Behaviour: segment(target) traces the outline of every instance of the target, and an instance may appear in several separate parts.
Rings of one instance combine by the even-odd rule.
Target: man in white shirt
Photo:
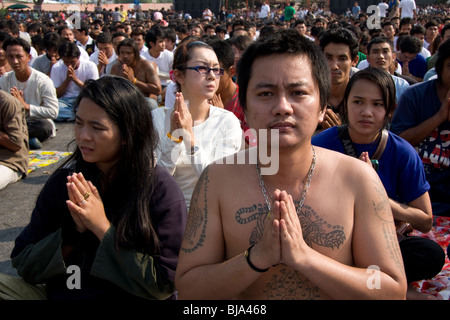
[[[391,74],[392,77],[394,81],[396,89],[396,101],[398,102],[399,98],[403,93],[410,85],[406,80],[390,73],[390,69],[396,60],[396,54],[392,44],[387,38],[383,37],[374,37],[369,43],[367,47],[367,60],[369,63],[370,67],[380,68]]]
[[[74,42],[75,43],[74,33],[72,29],[71,29],[66,25],[64,25],[60,27],[57,31],[61,38],[61,40],[66,40],[70,42]],[[80,58],[84,60],[89,60],[89,55],[84,48],[80,45],[78,45],[80,52]]]
[[[389,5],[387,4],[387,0],[382,0],[378,5],[380,18],[381,16],[382,18],[387,16],[387,12],[389,8]]]
[[[73,31],[76,41],[77,39],[76,44],[80,46],[90,55],[99,49],[96,48],[94,40],[90,37],[89,32],[89,27],[90,26],[83,22],[80,24],[80,28],[76,29],[74,27]]]
[[[117,58],[114,48],[112,40],[112,35],[109,33],[100,33],[96,40],[96,45],[98,50],[93,53],[90,57],[90,61],[94,62],[97,66],[98,71],[99,73],[99,77],[102,77],[108,74],[109,68],[106,67],[113,63]]]
[[[265,20],[269,18],[270,11],[270,7],[267,3],[266,1],[263,1],[259,14],[259,18],[263,20]]]
[[[59,108],[59,113],[56,121],[75,121],[75,115],[73,109],[73,105],[84,84],[84,82],[90,79],[98,79],[99,77],[97,66],[93,62],[80,59],[80,51],[78,46],[72,42],[64,42],[59,49],[59,53],[61,60],[52,67],[51,74],[51,79],[54,84],[58,98]]]
[[[399,7],[400,13],[400,19],[401,19],[405,17],[415,18],[416,16],[416,4],[414,0],[402,0],[400,3]]]
[[[142,29],[134,29],[131,34],[131,38],[135,41],[138,47],[140,54],[142,55],[148,51],[148,49],[145,45],[145,40],[146,32]]]
[[[30,45],[24,40],[20,38],[10,38],[5,41],[4,45],[8,62],[13,70],[4,74],[0,79],[0,88],[4,91],[9,93],[21,102],[24,109],[28,127],[31,149],[38,149],[42,147],[41,142],[45,141],[56,134],[56,129],[52,119],[56,118],[58,114],[58,104],[55,87],[50,79],[44,74],[30,67],[29,62],[31,58],[30,49]]]
[[[173,61],[173,53],[165,49],[165,35],[163,30],[158,26],[154,26],[147,32],[146,37],[146,43],[149,50],[142,55],[145,59],[151,62],[155,62],[158,67],[158,75],[160,79],[161,85],[164,88],[169,84],[170,80],[169,74],[172,69]]]

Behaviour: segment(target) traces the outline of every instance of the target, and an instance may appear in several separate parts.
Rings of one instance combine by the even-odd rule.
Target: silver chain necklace
[[[296,211],[298,216],[304,204],[304,203],[308,189],[311,183],[312,178],[314,173],[316,161],[316,156],[314,147],[312,147],[313,158],[306,178],[304,182],[303,189],[301,195],[300,201]],[[261,175],[261,169],[258,162],[256,165],[259,180],[262,192],[267,206],[269,211],[268,216],[270,219],[271,215],[271,207],[269,199],[269,195],[268,195],[266,186],[263,179]]]

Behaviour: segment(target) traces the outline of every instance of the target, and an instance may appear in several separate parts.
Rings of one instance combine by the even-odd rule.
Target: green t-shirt
[[[284,15],[284,20],[287,21],[291,20],[294,16],[296,12],[296,11],[293,6],[289,6],[285,8]]]

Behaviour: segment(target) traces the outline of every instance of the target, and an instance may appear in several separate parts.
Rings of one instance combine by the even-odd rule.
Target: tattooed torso
[[[303,299],[309,300],[316,299],[326,299],[322,292],[302,274],[283,265],[271,268],[271,271],[261,277],[262,280],[248,289],[253,295],[256,291],[260,293],[259,299],[273,299],[280,300]],[[319,216],[310,206],[305,205],[299,215],[304,239],[310,247],[326,249],[337,252],[347,239],[342,226],[330,224]],[[248,207],[244,207],[237,210],[235,216],[235,221],[242,226],[253,226],[248,239],[249,244],[254,244],[258,243],[262,235],[263,226],[268,212],[267,205],[257,204]],[[248,299],[247,292],[243,292],[241,298]],[[298,201],[294,203],[298,206]]]

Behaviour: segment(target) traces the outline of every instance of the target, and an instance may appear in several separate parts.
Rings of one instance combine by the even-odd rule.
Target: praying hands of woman
[[[193,125],[193,121],[186,102],[181,91],[176,93],[174,108],[170,118],[171,122],[171,126],[170,131],[173,136],[183,136],[183,140],[185,143],[190,142],[191,146],[195,144],[194,139],[195,139],[194,134],[192,129]]]
[[[86,181],[82,173],[73,173],[72,175],[67,177],[68,182],[66,184],[68,190],[69,198],[66,202],[78,232],[82,233],[89,230],[95,234],[100,241],[103,239],[104,235],[110,226],[110,223],[106,216],[102,200],[96,187],[92,183],[91,181]]]

